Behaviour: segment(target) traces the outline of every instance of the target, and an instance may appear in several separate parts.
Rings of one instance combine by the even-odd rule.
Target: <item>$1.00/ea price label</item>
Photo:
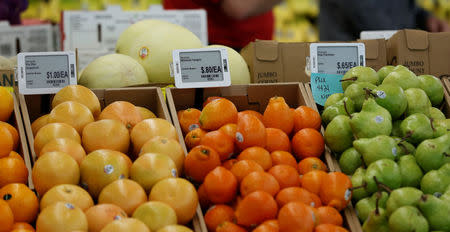
[[[18,53],[18,76],[19,92],[22,94],[50,94],[58,92],[59,90],[68,85],[77,84],[76,61],[75,54],[74,52],[39,52],[35,53]]]
[[[231,82],[229,68],[228,56],[226,48],[215,48],[187,49],[181,50],[173,50],[173,63],[171,67],[173,68],[172,72],[175,78],[175,86],[178,88],[198,88],[211,87],[230,86]]]

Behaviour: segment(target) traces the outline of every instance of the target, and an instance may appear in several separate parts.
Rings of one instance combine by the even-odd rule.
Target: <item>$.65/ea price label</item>
[[[77,84],[76,61],[74,52],[39,52],[35,53],[18,53],[18,76],[19,92],[22,94],[50,94],[58,92],[59,90],[68,85]]]
[[[229,65],[228,56],[226,48],[215,48],[187,49],[181,50],[173,50],[173,57],[172,72],[175,79],[175,86],[178,88],[196,88],[211,87],[230,86],[231,84]]]

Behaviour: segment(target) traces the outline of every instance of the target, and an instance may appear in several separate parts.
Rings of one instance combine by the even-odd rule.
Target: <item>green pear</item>
[[[428,221],[430,226],[430,230],[435,230],[450,231],[450,203],[442,200],[432,195],[427,194],[422,196],[419,202],[419,208]]]
[[[346,97],[345,97],[336,103],[326,108],[322,113],[322,119],[325,124],[327,124],[331,122],[334,118],[335,117],[339,115],[346,115],[354,113],[354,104],[352,100]]]
[[[376,209],[371,212],[370,213],[366,220],[363,224],[362,228],[364,232],[389,232],[388,218],[386,212],[383,208],[376,207]]]
[[[373,84],[376,85],[378,84],[378,76],[376,72],[376,71],[369,67],[363,66],[356,66],[347,71],[345,75],[341,78],[342,87],[344,91],[346,90],[348,86],[355,82],[368,82]]]
[[[369,197],[362,199],[356,203],[355,208],[356,213],[361,222],[361,223],[365,221],[371,212],[376,209],[376,202],[378,198],[378,203],[380,208],[386,208],[386,203],[388,199],[389,195],[388,193],[384,192],[376,192],[370,197]]]
[[[352,130],[350,124],[350,118],[345,115],[338,115],[328,124],[325,130],[324,137],[325,142],[328,146],[333,152],[340,153],[351,147],[354,139]]]
[[[442,136],[447,133],[450,132],[450,119],[436,119],[438,120],[433,120],[432,119],[431,124],[433,128],[433,138],[436,138]]]
[[[390,65],[386,65],[388,66],[385,66],[381,68],[377,71],[377,74],[379,78],[379,82],[377,83],[382,83],[386,76],[394,70],[395,66]]]
[[[401,137],[402,135],[402,133],[400,129],[400,125],[402,121],[403,120],[395,120],[397,121],[393,121],[392,125],[392,129],[391,134],[392,136]]]
[[[432,170],[425,174],[421,181],[421,187],[422,191],[426,194],[432,194],[436,196],[440,196],[441,195],[447,190],[448,186],[450,186],[450,163],[447,163],[437,170]]]
[[[427,139],[433,138],[433,130],[431,126],[431,122],[429,118],[424,114],[420,113],[416,113],[409,116],[403,120],[400,126],[401,131],[403,137],[406,137],[406,140],[414,144],[418,144]]]
[[[353,141],[353,147],[361,154],[366,165],[369,165],[378,160],[383,159],[388,159],[395,160],[398,154],[399,148],[395,139],[389,136],[385,135],[379,135],[372,138],[363,138]]]
[[[443,112],[437,108],[433,107],[430,107],[429,109],[430,119],[437,120],[439,120],[446,119],[446,118]]]
[[[448,203],[450,203],[450,184],[445,191],[444,194],[443,193],[440,197],[440,199]]]
[[[341,169],[342,172],[348,175],[352,175],[356,170],[358,168],[362,166],[363,162],[361,154],[353,147],[351,147],[344,151],[341,155],[339,159],[339,165]]]
[[[389,218],[389,230],[397,232],[429,232],[429,226],[427,220],[416,207],[410,206],[402,206],[393,212]]]
[[[410,143],[402,139],[397,137],[393,137],[397,143],[400,148],[400,150],[397,157],[399,160],[402,156],[406,155],[413,154],[415,153],[415,146]]]
[[[370,98],[364,102],[361,112],[355,113],[351,119],[350,124],[354,133],[357,138],[369,138],[374,137],[378,135],[390,135],[392,128],[392,119],[390,113],[385,109],[377,104],[374,99]]]
[[[361,111],[362,105],[365,99],[367,94],[371,92],[367,93],[366,89],[367,89],[371,90],[376,88],[377,86],[371,83],[367,82],[355,82],[347,87],[344,93],[344,96],[350,98],[354,103],[356,113],[357,112]],[[406,99],[405,102],[406,104]]]
[[[342,93],[335,93],[331,95],[330,95],[325,102],[324,106],[324,110],[325,109],[330,106],[333,105],[344,98],[344,94]]]
[[[366,170],[364,168],[360,167],[355,171],[351,178],[352,185],[354,189],[353,188],[352,194],[352,198],[356,200],[357,201],[370,195],[367,191],[367,184],[365,181],[365,174]]]
[[[381,187],[387,187],[391,189],[396,189],[400,187],[402,182],[400,169],[396,162],[390,159],[382,159],[374,162],[370,164],[367,168],[364,176],[364,180],[367,184],[367,192],[370,194],[375,192]]]
[[[428,139],[419,144],[416,149],[415,154],[416,160],[420,167],[426,172],[431,170],[438,169],[443,165],[450,162],[450,133],[446,133],[445,135],[432,139]]]
[[[420,185],[421,180],[423,176],[423,173],[421,169],[417,163],[415,157],[412,155],[406,155],[401,157],[400,158],[398,162],[398,163],[402,177],[402,186],[405,187],[409,186],[410,187],[414,187],[418,188]]]
[[[426,94],[422,89],[418,88],[411,88],[404,91],[407,101],[407,107],[405,111],[406,115],[407,116],[411,115],[415,113],[422,113],[428,116],[430,116],[430,114],[429,110],[431,106],[431,103]]]
[[[382,84],[396,84],[400,86],[403,90],[406,90],[410,88],[419,88],[420,84],[419,80],[415,74],[409,70],[400,67],[396,67],[391,73],[389,73],[383,81]]]
[[[437,78],[431,75],[419,75],[418,78],[420,83],[419,87],[423,90],[425,91],[433,106],[439,106],[441,103],[444,97],[444,89],[442,84],[440,80]]]
[[[403,187],[392,191],[390,194],[386,204],[386,210],[388,215],[390,215],[397,209],[403,206],[417,206],[420,199],[423,194],[422,191],[412,187]]]
[[[406,96],[402,88],[395,84],[382,84],[377,87],[373,89],[372,93],[376,96],[375,101],[376,99],[377,104],[383,107],[389,111],[391,115],[393,120],[400,118],[405,111],[407,107],[407,101]]]

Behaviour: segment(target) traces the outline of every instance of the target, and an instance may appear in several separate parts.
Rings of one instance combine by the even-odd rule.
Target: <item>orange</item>
[[[133,145],[134,153],[138,155],[143,145],[149,140],[155,137],[159,136],[177,140],[178,142],[178,135],[174,126],[168,121],[164,119],[158,118],[151,118],[142,121],[135,125],[132,130],[130,134],[131,140]]]
[[[262,147],[258,147],[254,146],[256,147],[250,147],[242,151],[237,158],[239,161],[242,160],[252,160],[258,163],[264,170],[269,170],[272,166],[272,160],[269,152],[263,148]]]
[[[101,149],[108,149],[118,151],[123,153],[127,153],[129,148],[130,142],[130,137],[128,129],[121,122],[117,120],[108,119],[105,119],[90,123],[83,128],[82,137],[82,143],[87,153],[93,152],[93,151]]]
[[[277,180],[280,186],[280,190],[288,187],[299,187],[300,185],[300,178],[298,173],[296,169],[288,165],[277,165],[270,168],[268,172]]]
[[[215,130],[217,131],[212,131],[205,134],[202,138],[199,145],[203,145],[208,146],[215,150],[219,155],[219,156],[222,162],[223,161],[229,158],[233,155],[234,147],[234,139],[230,137],[226,134],[219,130]]]
[[[143,119],[139,110],[132,103],[124,101],[115,101],[103,109],[98,118],[99,120],[106,119],[111,119],[120,121],[121,123],[125,125],[127,129],[131,130],[135,125],[143,120]]]
[[[90,109],[92,113],[95,118],[100,114],[100,103],[96,95],[89,89],[83,86],[79,85],[69,85],[60,90],[54,97],[52,103],[52,108],[53,108],[65,101],[75,101],[80,103],[86,106]]]
[[[255,191],[264,191],[268,193],[273,196],[277,194],[280,189],[280,187],[276,179],[270,174],[266,172],[262,172],[260,171],[258,172],[253,172],[244,177],[240,185],[240,191],[241,195],[245,197],[246,196]]]
[[[238,205],[235,213],[237,221],[237,224],[249,227],[253,225],[257,225],[267,220],[274,219],[276,218],[278,209],[276,202],[271,195],[266,192],[262,191],[256,191],[251,193],[245,197],[240,201]]]
[[[293,112],[286,103],[283,97],[276,96],[271,98],[270,99],[268,104],[264,112],[263,117],[263,122],[266,127],[271,128],[276,128],[280,129],[286,133],[286,134],[290,134],[294,126],[294,116]]]
[[[313,196],[314,194],[309,192],[303,188],[297,187],[289,187],[284,189],[283,189],[277,194],[276,199],[277,202],[280,208],[290,202],[299,201],[312,207],[316,207],[321,206],[320,198]]]
[[[327,171],[327,167],[323,161],[316,157],[307,157],[299,162],[298,165],[298,169],[300,174],[303,175],[308,172],[314,170],[318,170]]]
[[[291,146],[289,138],[282,130],[275,128],[266,128],[266,144],[265,148],[270,152],[279,151],[285,151],[290,152],[291,150]]]
[[[14,100],[12,94],[4,87],[0,86],[0,121],[7,121],[10,117],[14,109]]]
[[[196,146],[200,145],[200,142],[202,138],[206,135],[206,131],[200,128],[197,128],[187,133],[186,137],[185,135],[185,140],[186,146],[190,149],[194,148]]]
[[[229,170],[231,170],[232,166],[239,161],[236,159],[230,159],[228,160],[227,160],[223,163],[222,164],[223,167]]]
[[[242,160],[237,162],[231,167],[230,171],[234,174],[234,175],[237,179],[239,183],[249,174],[256,171],[264,171],[264,169],[256,162],[252,160]]]
[[[352,190],[351,192],[352,182],[348,176],[341,172],[331,172],[325,176],[321,185],[319,195],[324,204],[335,208],[340,211],[344,209],[348,204],[352,196]]]
[[[238,147],[242,150],[249,147],[256,146],[265,147],[266,143],[266,132],[264,124],[256,117],[252,115],[246,114],[238,118],[235,139]]]
[[[297,163],[295,158],[291,153],[284,151],[275,151],[270,154],[271,155],[272,163],[273,166],[281,164],[283,164],[291,166],[295,168],[297,168]]]
[[[256,111],[252,110],[245,110],[243,111],[242,111],[238,113],[238,117],[239,117],[245,114],[249,114],[254,116],[258,118],[262,123],[263,121],[263,115],[260,113]]]
[[[233,139],[234,142],[236,131],[237,125],[234,123],[229,123],[227,124],[226,124],[219,128],[220,129],[218,130],[223,132]]]
[[[0,126],[0,158],[8,156],[9,154],[13,149],[14,145],[14,141],[13,137],[8,129],[4,126]]]
[[[24,222],[18,222],[14,223],[14,224],[12,228],[15,229],[22,229],[27,230],[33,232],[35,231],[33,227],[29,224]]]
[[[43,209],[39,215],[36,221],[36,232],[50,232],[73,231],[88,231],[88,222],[86,217],[83,211],[78,207],[66,202],[57,202]]]
[[[59,122],[68,124],[75,128],[80,135],[84,127],[88,124],[94,121],[94,118],[89,108],[82,104],[75,101],[67,101],[60,104],[53,108],[48,117],[47,120],[48,123],[54,123]]]
[[[316,215],[317,225],[324,224],[333,224],[337,226],[342,226],[343,224],[343,219],[340,213],[335,208],[328,206],[320,206],[322,207],[318,207],[316,211]]]
[[[15,183],[19,183],[26,184],[28,179],[28,170],[23,160],[19,155],[20,159],[14,157],[15,153],[11,152],[9,156],[8,157],[0,158],[0,188],[8,184]]]
[[[185,110],[180,114],[178,119],[183,133],[186,134],[191,131],[195,129],[200,127],[199,120],[199,119],[201,112],[200,110],[193,108],[189,108]]]
[[[205,223],[208,229],[208,231],[212,231],[212,232],[216,231],[217,226],[226,221],[231,222],[235,221],[234,210],[230,206],[221,204],[219,204],[211,207],[206,213],[204,217]]]
[[[78,165],[80,165],[83,160],[86,156],[86,153],[84,149],[81,145],[81,144],[77,142],[74,140],[66,138],[58,138],[50,141],[42,148],[40,155],[47,153],[45,152],[50,152],[57,151],[66,153],[71,156],[77,161]]]
[[[10,207],[7,202],[2,199],[0,199],[0,223],[1,227],[0,228],[0,232],[8,232],[13,229],[14,220],[14,216],[12,211]]]
[[[321,118],[319,113],[315,110],[307,106],[299,106],[294,112],[294,131],[296,132],[302,129],[306,128],[310,128],[318,130],[320,130],[321,124]]]
[[[321,170],[312,170],[312,171],[305,173],[301,178],[301,186],[305,189],[314,194],[319,195],[320,189],[324,179],[327,175],[327,173]]]
[[[216,100],[221,99],[225,99],[225,98],[217,96],[210,96],[212,97],[208,97],[204,102],[202,106],[203,108],[209,103]]]
[[[143,120],[151,118],[157,118],[157,117],[153,112],[148,109],[144,107],[136,106],[136,108],[139,112],[141,116],[142,120]]]
[[[267,220],[261,224],[253,230],[251,231],[254,232],[279,232],[279,225],[277,220]]]
[[[207,174],[203,183],[208,198],[212,203],[217,204],[222,204],[230,202],[235,198],[237,191],[238,184],[236,178],[232,172],[225,168],[219,166]]]
[[[150,232],[148,228],[144,223],[137,219],[133,218],[127,218],[120,220],[116,220],[110,223],[104,227],[103,232],[114,232],[129,231]],[[76,232],[80,232],[82,231],[78,231]],[[76,231],[71,231],[74,232]]]
[[[59,138],[68,138],[73,140],[77,142],[77,143],[81,143],[81,139],[80,136],[76,130],[71,126],[65,123],[49,123],[41,128],[36,135],[34,139],[34,150],[37,156],[39,157],[41,149],[49,142],[54,139]]]
[[[194,181],[203,182],[203,181],[207,174],[221,164],[219,155],[215,150],[207,146],[200,145],[195,147],[187,154],[184,165],[184,170],[186,176]]]
[[[17,129],[15,128],[11,125],[7,123],[0,121],[0,127],[2,126],[6,128],[10,133],[12,137],[13,141],[13,150],[16,150],[18,146],[19,140],[19,135]]]
[[[201,128],[207,130],[217,130],[222,126],[228,123],[235,123],[237,120],[237,110],[235,105],[227,99],[223,98],[222,99],[218,99],[211,102],[206,105],[201,112],[199,119],[199,123]]]
[[[6,201],[11,209],[14,216],[14,222],[25,222],[29,223],[33,222],[36,218],[39,208],[39,202],[37,196],[27,186],[23,184],[19,184],[15,183],[16,184],[9,184],[5,186],[0,189],[0,198]]]
[[[41,116],[34,121],[33,122],[31,125],[31,129],[32,129],[33,136],[37,136],[36,135],[40,128],[41,128],[47,124],[48,124],[48,120],[49,114],[48,114]]]
[[[297,132],[292,139],[292,146],[295,153],[298,159],[303,159],[307,157],[320,157],[323,152],[325,148],[323,136],[317,130],[309,128],[305,128]]]
[[[127,214],[119,207],[115,205],[111,204],[98,204],[86,210],[85,214],[88,221],[88,228],[89,232],[99,232],[108,224],[116,220],[120,220],[124,218],[127,218]]]
[[[183,149],[179,142],[173,139],[162,137],[156,137],[151,139],[145,143],[142,147],[139,155],[142,155],[146,153],[158,153],[166,155],[172,159],[176,165],[178,173],[181,174],[183,170],[183,166],[185,157],[185,154]]]
[[[281,208],[278,214],[279,230],[285,232],[311,232],[314,230],[315,218],[313,209],[309,206],[301,202],[292,202],[288,203]]]
[[[217,226],[217,227],[215,231],[218,232],[247,232],[247,230],[246,230],[240,226],[235,224],[235,223],[227,221],[226,221]]]
[[[182,113],[183,113],[184,110],[180,110],[178,111],[177,112],[177,117],[180,118]]]
[[[9,232],[35,232],[34,228],[33,230],[25,229],[14,229]]]
[[[211,205],[211,203],[207,195],[203,184],[201,184],[198,189],[197,191],[200,205],[204,209],[208,208],[209,205]]]
[[[141,186],[136,182],[132,180],[126,179],[119,179],[109,184],[102,189],[98,198],[98,203],[100,204],[107,203],[114,204],[120,207],[130,216],[131,216],[135,209],[142,204],[146,202],[148,198],[146,193],[142,186]]]
[[[340,226],[338,226],[331,224],[322,224],[317,226],[316,227],[314,231],[315,232],[348,232],[348,230]]]
[[[77,185],[69,184],[62,184],[53,187],[42,196],[40,200],[40,209],[41,211],[47,207],[59,201],[70,203],[84,211],[93,206],[94,202],[92,198],[87,191]]]

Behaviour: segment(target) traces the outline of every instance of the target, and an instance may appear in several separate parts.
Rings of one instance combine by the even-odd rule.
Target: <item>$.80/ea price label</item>
[[[196,88],[211,87],[230,86],[231,83],[227,50],[224,48],[207,48],[195,49],[173,50],[173,63],[171,67],[173,67],[172,73],[175,78],[175,86],[178,88]]]
[[[58,92],[59,90],[68,85],[77,84],[77,79],[75,55],[75,52],[44,52],[40,53],[18,53],[18,76],[19,92],[22,94],[50,94]]]

